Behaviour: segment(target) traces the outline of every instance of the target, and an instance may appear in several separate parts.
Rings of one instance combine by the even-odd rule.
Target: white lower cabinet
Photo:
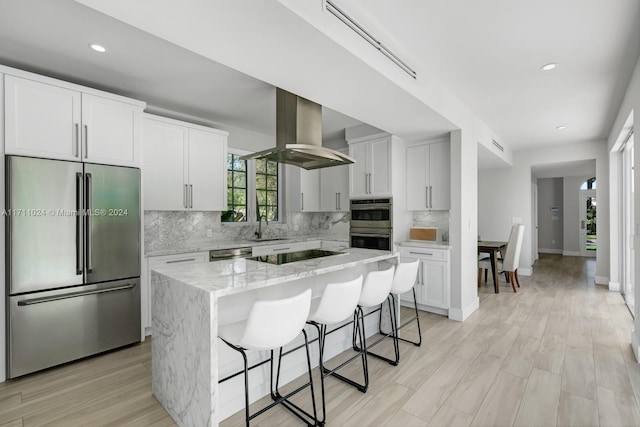
[[[439,249],[408,247],[401,247],[400,254],[402,262],[411,261],[416,259],[420,260],[418,276],[415,286],[416,295],[416,299],[419,309],[440,314],[447,314],[449,307],[449,290],[450,286],[449,271],[449,249]],[[411,291],[401,295],[401,301],[405,303],[409,302],[413,303],[413,296]]]
[[[147,257],[147,279],[143,282],[142,297],[142,313],[143,329],[146,335],[151,335],[152,318],[151,313],[151,305],[153,288],[151,285],[151,271],[163,265],[184,264],[191,264],[208,262],[209,252],[197,252],[193,253],[188,253],[173,255]]]

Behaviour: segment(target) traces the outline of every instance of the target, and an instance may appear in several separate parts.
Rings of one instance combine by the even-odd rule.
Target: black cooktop
[[[344,254],[343,252],[339,252],[315,249],[308,250],[286,253],[268,255],[250,258],[247,259],[278,265],[300,261],[329,256]]]

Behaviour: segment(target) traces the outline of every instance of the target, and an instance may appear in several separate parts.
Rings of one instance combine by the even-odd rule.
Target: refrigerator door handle
[[[18,301],[17,306],[25,306],[56,301],[66,299],[79,297],[110,292],[133,289],[136,284],[128,284],[126,285],[113,287],[104,289],[100,289],[88,291],[73,292],[57,296],[36,298],[25,300]]]
[[[82,194],[83,178],[82,173],[76,173],[76,274],[78,275],[83,274],[83,261],[82,254],[83,256],[82,243],[82,230],[83,220],[85,213],[82,209]]]
[[[86,207],[85,238],[87,251],[86,258],[86,263],[87,273],[92,273],[92,233],[91,229],[93,212],[92,211],[93,200],[92,199],[92,173],[86,173],[86,182],[85,193]]]

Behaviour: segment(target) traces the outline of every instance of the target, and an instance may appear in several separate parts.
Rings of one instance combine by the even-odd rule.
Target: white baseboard
[[[565,256],[581,256],[581,253],[578,251],[562,251],[562,255]]]
[[[616,282],[608,282],[608,285],[609,291],[616,292],[620,292],[621,288],[621,287],[620,283]],[[606,278],[600,276],[596,276],[595,280],[597,284],[603,284],[607,283],[607,282]]]
[[[635,328],[633,329],[631,333],[631,345],[637,362],[640,363],[640,340],[636,334]]]
[[[553,254],[562,254],[564,250],[560,249],[552,249],[542,248],[538,248],[538,253]]]
[[[465,320],[473,313],[479,308],[479,299],[477,296],[473,301],[464,308],[462,310],[450,308],[449,311],[449,319],[463,322]]]

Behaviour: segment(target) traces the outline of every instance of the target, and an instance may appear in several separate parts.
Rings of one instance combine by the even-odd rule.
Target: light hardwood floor
[[[395,367],[370,358],[371,382],[369,391],[364,394],[332,378],[327,379],[329,425],[362,426],[369,425],[384,426],[636,426],[640,425],[640,366],[635,361],[630,345],[632,319],[620,295],[594,283],[595,262],[584,258],[543,255],[535,266],[535,276],[521,278],[521,287],[516,295],[502,279],[501,293],[496,295],[489,284],[480,289],[480,309],[462,324],[437,315],[421,313],[424,344],[419,348],[402,343],[400,365]],[[0,426],[29,426],[46,425],[79,426],[117,425],[166,426],[175,424],[150,393],[150,344],[142,344],[0,384]],[[253,425],[268,426],[298,425],[298,421],[285,410],[275,408],[254,420]],[[221,423],[226,427],[244,424],[243,414],[239,413]],[[344,369],[348,374],[357,375],[359,366],[354,363]],[[299,395],[295,401],[305,404],[307,396]],[[416,329],[405,328],[404,333],[412,334]],[[253,405],[258,408],[265,400]]]

